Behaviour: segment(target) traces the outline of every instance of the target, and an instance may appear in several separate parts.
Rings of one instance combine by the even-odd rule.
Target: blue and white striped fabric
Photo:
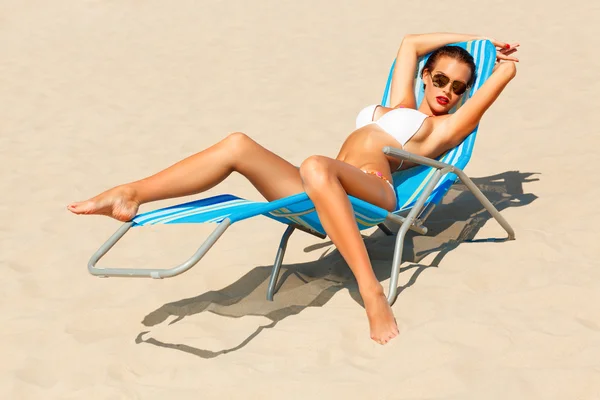
[[[394,173],[393,178],[398,198],[398,207],[396,213],[412,208],[422,191],[433,175],[435,169],[423,165]],[[467,96],[463,96],[460,103],[450,112],[456,111],[469,98],[476,92],[492,73],[496,57],[496,49],[490,41],[484,40],[471,41],[454,44],[466,49],[474,58],[477,68],[476,80]],[[458,146],[436,159],[463,169],[470,159],[473,149],[477,131],[477,126],[470,135]],[[426,202],[436,204],[441,200],[451,186],[456,180],[456,174],[447,174],[440,181]],[[429,54],[419,60],[415,83],[415,95],[418,106],[424,97],[423,83],[420,76]],[[389,97],[394,63],[392,65],[381,104],[389,107]]]
[[[228,217],[232,223],[259,215],[263,215],[285,224],[296,224],[322,234],[326,234],[314,209],[314,205],[305,192],[270,202],[254,202],[231,195],[220,195],[140,214],[133,219],[133,226],[161,224],[221,222]],[[407,170],[395,173],[393,177],[398,199],[397,213],[411,208],[434,173],[434,168],[419,166]],[[468,50],[474,57],[477,67],[477,78],[468,96],[464,96],[457,108],[481,86],[491,73],[495,62],[496,48],[488,41],[479,40],[455,44]],[[370,228],[384,221],[388,213],[387,211],[357,198],[349,196],[359,230]],[[459,145],[437,159],[460,168],[466,167],[471,155],[477,130],[477,128]],[[456,179],[455,174],[447,174],[440,181],[426,203],[438,203]],[[415,93],[418,105],[422,100],[424,95],[420,74],[428,55],[420,59],[415,84]],[[394,64],[392,65],[381,104],[385,106],[389,105],[389,94]]]
[[[263,215],[280,222],[287,224],[296,224],[325,235],[326,233],[321,224],[314,209],[314,205],[305,192],[270,202],[256,202],[247,200],[231,195],[221,195],[194,201],[137,215],[133,220],[133,226],[185,223],[219,223],[228,217],[232,223],[259,215]],[[357,198],[349,196],[354,210],[356,220],[360,230],[372,227],[385,220],[387,211]]]

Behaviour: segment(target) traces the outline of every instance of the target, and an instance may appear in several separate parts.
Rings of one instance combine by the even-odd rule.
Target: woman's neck
[[[417,110],[421,112],[430,116],[435,116],[435,113],[433,112],[429,106],[429,104],[424,100],[423,100]]]

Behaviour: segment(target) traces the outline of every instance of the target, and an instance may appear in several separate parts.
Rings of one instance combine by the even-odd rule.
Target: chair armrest
[[[419,164],[429,166],[434,168],[441,169],[448,168],[448,172],[455,172],[455,169],[452,165],[445,163],[429,158],[421,156],[408,152],[404,150],[388,146],[387,146],[382,149],[385,154],[401,160],[408,161]]]

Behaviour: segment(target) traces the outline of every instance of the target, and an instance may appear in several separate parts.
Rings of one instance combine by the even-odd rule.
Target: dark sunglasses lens
[[[444,75],[440,74],[439,74],[432,76],[432,83],[437,87],[444,87],[448,84],[449,80],[449,78]]]
[[[452,86],[453,90],[456,95],[462,95],[467,89],[467,85],[461,82],[455,81]]]

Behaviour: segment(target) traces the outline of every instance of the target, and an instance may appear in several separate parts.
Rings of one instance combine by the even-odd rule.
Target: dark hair
[[[476,66],[473,58],[470,53],[461,47],[457,46],[452,46],[446,45],[432,52],[425,64],[421,73],[421,78],[425,69],[431,72],[434,66],[440,57],[449,57],[468,65],[471,71],[471,76],[467,84],[470,88],[476,79]]]

